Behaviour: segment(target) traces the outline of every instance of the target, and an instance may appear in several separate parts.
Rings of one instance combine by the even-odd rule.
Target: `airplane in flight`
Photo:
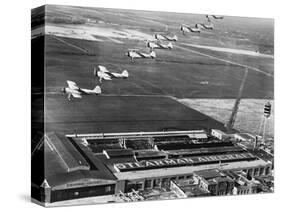
[[[131,58],[131,62],[135,62],[134,59],[137,58],[150,59],[154,59],[156,58],[156,54],[155,51],[152,51],[149,53],[140,52],[138,49],[129,49],[127,53],[126,54],[127,56]]]
[[[201,31],[201,29],[196,27],[195,25],[195,27],[191,27],[184,24],[182,24],[180,29],[183,33],[184,36],[186,32],[187,33],[190,33],[188,32],[196,33],[200,33]]]
[[[214,29],[214,25],[211,23],[207,24],[203,23],[197,23],[195,26],[196,28],[203,29],[213,30]]]
[[[223,19],[224,17],[223,16],[213,15],[206,15],[206,18],[210,19],[209,18],[211,17],[215,19]]]
[[[163,43],[158,41],[147,41],[147,47],[149,47],[151,51],[154,49],[172,49],[173,47],[172,43],[170,41],[167,45],[167,43]]]
[[[164,34],[157,34],[159,33],[155,34],[155,38],[158,40],[161,40],[174,41],[176,42],[178,39],[179,38],[175,35],[172,36]]]
[[[101,94],[101,90],[100,86],[96,86],[95,88],[91,90],[92,89],[86,89],[78,87],[76,83],[72,81],[66,80],[68,86],[63,88],[62,87],[62,92],[67,94],[67,97],[70,102],[72,98],[82,98],[82,95],[86,95],[97,94],[95,95]]]
[[[107,80],[112,80],[112,78],[124,78],[122,79],[128,78],[129,74],[127,70],[125,70],[121,73],[116,73],[108,71],[106,67],[104,66],[98,65],[97,70],[95,67],[94,69],[94,73],[96,77],[100,77],[99,78],[100,83],[102,83],[102,79]]]

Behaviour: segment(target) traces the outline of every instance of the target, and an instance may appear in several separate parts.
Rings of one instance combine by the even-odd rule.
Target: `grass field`
[[[67,133],[98,133],[121,132],[161,131],[166,130],[184,130],[203,129],[207,130],[211,128],[215,128],[224,129],[223,124],[199,112],[181,104],[169,97],[127,96],[85,96],[83,99],[70,102],[61,95],[46,95],[46,131],[57,131]]]
[[[242,132],[250,132],[255,135],[259,133],[260,126],[263,115],[263,106],[269,101],[262,99],[244,99],[241,101],[234,128]],[[205,114],[223,123],[227,123],[230,117],[233,105],[235,100],[233,99],[181,99],[180,102]],[[272,107],[272,111],[271,115],[267,121],[265,135],[266,136],[274,137],[274,110],[273,106],[275,106],[271,100]]]
[[[66,80],[71,80],[75,81],[82,87],[92,87],[99,82],[94,78],[93,71],[94,66],[99,64],[104,65],[110,69],[119,72],[126,68],[130,75],[127,80],[116,80],[112,82],[106,82],[102,85],[103,93],[110,94],[153,94],[170,95],[179,98],[233,98],[237,96],[238,91],[244,71],[244,69],[236,65],[229,64],[182,50],[163,51],[157,51],[157,60],[139,60],[133,65],[125,55],[127,48],[138,45],[135,41],[130,41],[123,45],[112,42],[105,43],[67,38],[63,38],[64,41],[89,50],[90,54],[87,54],[79,50],[65,44],[50,36],[47,36],[46,41],[47,45],[46,52],[46,73],[47,91],[58,91],[64,85]],[[273,78],[258,72],[250,71],[248,77],[243,94],[244,98],[270,98],[273,94]],[[208,85],[203,85],[199,83],[203,81],[208,81]],[[203,49],[201,52],[207,51]]]

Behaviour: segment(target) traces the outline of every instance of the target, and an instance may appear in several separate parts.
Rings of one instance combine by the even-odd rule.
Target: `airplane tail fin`
[[[93,90],[93,92],[97,94],[101,94],[101,87],[100,86],[96,86]]]
[[[201,29],[200,28],[202,27],[201,24],[197,23],[195,24],[195,28]]]
[[[146,41],[146,46],[149,47],[150,47],[150,42]]]
[[[155,51],[151,51],[150,55],[152,58],[156,58],[156,54]]]
[[[129,74],[127,70],[125,70],[122,72],[123,78],[128,78]]]
[[[173,47],[173,46],[171,42],[167,45],[171,50]]]
[[[97,70],[95,66],[94,68],[94,75],[96,78],[97,74]]]

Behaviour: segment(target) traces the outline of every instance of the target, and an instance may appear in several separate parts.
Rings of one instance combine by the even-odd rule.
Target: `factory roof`
[[[55,151],[57,155],[61,160],[64,165],[65,169],[69,172],[69,171],[82,170],[89,170],[90,168],[89,164],[86,161],[72,144],[68,141],[66,137],[58,134],[52,133],[48,133],[45,138],[48,145],[53,151]]]
[[[218,129],[213,129],[211,130],[219,133],[223,135],[226,135],[226,133]]]
[[[94,169],[85,170],[83,169],[72,169],[70,170],[65,168],[65,162],[69,156],[71,159],[71,163],[80,163],[75,160],[81,159],[82,157],[77,155],[72,158],[71,154],[67,148],[57,148],[60,145],[65,145],[61,142],[67,142],[69,146],[73,145],[66,139],[65,141],[62,135],[55,134],[51,133],[46,135],[47,139],[45,139],[44,143],[45,165],[45,179],[49,186],[53,189],[58,189],[74,187],[79,186],[92,186],[96,185],[109,184],[115,183],[115,179],[116,179],[98,159],[94,158],[91,159],[91,163],[94,163]],[[55,150],[54,147],[58,149]]]
[[[248,133],[238,133],[234,135],[237,136],[238,136],[246,140],[256,139],[254,138],[256,137]]]
[[[171,177],[179,175],[191,175],[196,171],[204,170],[209,169],[214,169],[218,168],[221,170],[225,170],[242,169],[268,165],[269,164],[264,161],[259,159],[258,160],[250,161],[241,161],[222,164],[221,165],[217,164],[212,164],[193,166],[187,166],[177,167],[165,168],[157,169],[157,171],[154,170],[156,169],[146,170],[137,171],[125,172],[117,172],[113,174],[120,180],[134,180],[148,178],[157,178],[165,176],[167,177],[171,176]]]

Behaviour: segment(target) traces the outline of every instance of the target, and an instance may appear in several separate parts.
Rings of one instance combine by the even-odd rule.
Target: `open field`
[[[242,132],[250,132],[254,134],[258,134],[259,129],[263,115],[263,109],[264,104],[270,100],[262,99],[244,99],[241,101],[234,128]],[[181,99],[180,102],[205,114],[223,123],[227,123],[230,117],[233,105],[235,100],[233,99]],[[272,115],[269,117],[266,128],[266,136],[274,136],[274,108],[272,107]],[[271,101],[272,106],[273,105],[273,101]]]
[[[121,132],[161,131],[166,130],[181,130],[206,129],[215,128],[224,129],[223,124],[199,112],[181,104],[169,97],[143,96],[85,96],[81,99],[70,102],[64,98],[62,94],[56,95],[46,95],[46,130],[68,133],[98,133]]]
[[[157,51],[157,56],[156,60],[137,60],[136,63],[131,63],[129,59],[124,55],[128,48],[144,46],[144,42],[129,41],[125,44],[117,44],[113,42],[100,42],[90,41],[68,38],[59,38],[60,40],[51,36],[46,36],[46,41],[48,44],[46,49],[47,83],[47,91],[58,91],[64,86],[66,80],[72,80],[78,83],[82,87],[93,87],[98,81],[94,79],[93,72],[93,67],[99,64],[104,65],[114,71],[120,72],[124,69],[128,70],[130,77],[126,80],[118,80],[103,83],[102,88],[103,93],[110,94],[137,94],[150,95],[154,94],[169,95],[179,98],[233,98],[237,96],[238,91],[242,78],[244,72],[244,68],[183,50],[174,48],[172,51]],[[273,78],[262,73],[250,70],[243,94],[244,98],[259,98],[272,97],[273,93]],[[201,81],[208,81],[208,85],[202,85]],[[72,45],[66,45],[65,42],[66,42]],[[85,49],[90,53],[85,53]],[[201,52],[207,51],[203,49]]]
[[[85,28],[89,26],[95,29],[95,27],[101,28],[107,28],[107,30],[112,30],[121,31],[121,35],[128,30],[134,30],[151,35],[155,32],[159,32],[167,31],[173,33],[177,33],[181,41],[204,45],[211,44],[223,47],[253,50],[258,50],[263,53],[273,54],[273,39],[274,35],[273,28],[273,20],[271,19],[250,18],[236,17],[226,17],[222,20],[213,20],[215,27],[214,31],[203,31],[200,35],[194,34],[183,36],[178,32],[181,24],[185,24],[193,26],[197,23],[204,22],[205,20],[205,15],[182,13],[156,12],[116,9],[94,8],[85,8],[49,5],[46,8],[47,13],[46,22],[49,25],[53,25],[58,26],[67,24],[70,26],[75,25],[81,29]],[[118,36],[116,32],[114,36]],[[95,32],[90,34],[95,35]],[[104,34],[106,31],[102,30]]]

